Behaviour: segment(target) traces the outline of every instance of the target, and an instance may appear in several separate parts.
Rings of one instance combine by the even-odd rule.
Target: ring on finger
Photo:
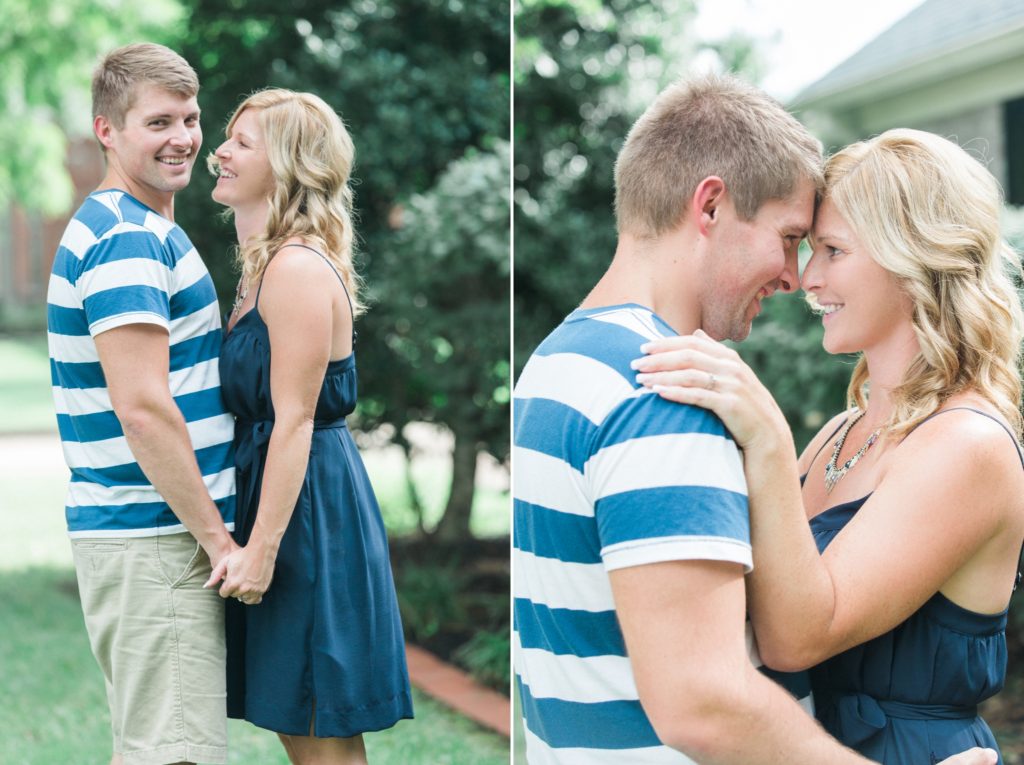
[[[713,373],[707,372],[708,380],[705,386],[706,390],[713,390],[715,386],[716,382],[716,377]]]

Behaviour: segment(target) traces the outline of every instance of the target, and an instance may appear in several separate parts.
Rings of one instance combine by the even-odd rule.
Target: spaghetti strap
[[[1013,442],[1023,469],[1024,467],[1024,453],[1019,442],[1012,432],[1002,421],[990,414],[981,410],[971,407],[961,406],[963,407],[953,407],[933,413],[924,419],[913,428],[915,429],[925,422],[943,413],[960,410],[965,410],[974,412],[988,418],[1000,426],[1010,437]]]
[[[811,465],[815,461],[831,440],[847,422],[849,418],[845,417],[823,443],[811,460]]]
[[[835,429],[823,443],[821,446],[811,459],[810,464],[814,462],[831,440],[846,423],[849,418],[848,417],[843,419]],[[800,482],[802,488],[810,471],[809,470],[801,475],[800,476]]]
[[[293,243],[284,246],[293,247],[300,247],[311,251],[319,255],[335,274],[341,284],[350,308],[350,314],[352,318],[352,342],[354,347],[358,334],[355,328],[355,316],[354,307],[349,292],[341,275],[332,263],[320,252],[314,248],[303,244]],[[262,275],[257,290],[254,308],[258,309],[259,299],[263,281]]]

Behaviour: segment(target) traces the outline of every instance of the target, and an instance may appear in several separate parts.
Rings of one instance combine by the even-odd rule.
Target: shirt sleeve
[[[173,291],[173,272],[169,254],[152,232],[140,229],[115,235],[102,240],[92,247],[85,257],[81,274],[76,284],[92,337],[122,325],[145,323],[170,328],[170,302]]]
[[[601,426],[593,454],[585,466],[585,476],[594,501],[602,559],[607,570],[674,560],[711,560],[741,563],[748,572],[752,567],[748,498],[740,450],[719,418],[707,410],[673,403],[640,389],[613,411]]]

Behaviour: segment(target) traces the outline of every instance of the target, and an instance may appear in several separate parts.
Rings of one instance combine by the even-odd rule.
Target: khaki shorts
[[[223,601],[215,588],[201,589],[211,572],[210,560],[191,535],[183,533],[157,537],[73,539],[72,544],[82,606],[91,647],[104,675],[112,723],[114,752],[122,754],[124,765],[162,765],[179,762],[226,763],[226,699]]]

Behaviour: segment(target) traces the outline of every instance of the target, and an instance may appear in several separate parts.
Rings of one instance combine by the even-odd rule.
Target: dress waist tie
[[[237,419],[235,432],[243,436],[236,439],[236,451],[235,455],[237,470],[236,474],[237,512],[241,514],[252,506],[252,498],[257,497],[261,486],[267,451],[274,423],[272,419],[258,420],[247,420]],[[244,545],[247,541],[255,519],[255,512],[236,519],[236,528],[240,530],[235,540]],[[314,431],[347,428],[345,417],[332,420],[314,420]],[[249,438],[244,437],[244,433],[249,433]]]
[[[978,710],[977,705],[967,706],[917,704],[891,700],[878,699],[863,693],[834,694],[826,699],[822,711],[835,713],[839,733],[838,737],[850,746],[856,746],[885,728],[890,718],[907,720],[970,719],[977,716]]]

